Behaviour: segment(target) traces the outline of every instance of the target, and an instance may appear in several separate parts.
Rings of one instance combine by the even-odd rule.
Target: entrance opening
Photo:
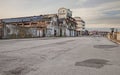
[[[58,35],[57,34],[56,30],[54,30],[54,36]]]

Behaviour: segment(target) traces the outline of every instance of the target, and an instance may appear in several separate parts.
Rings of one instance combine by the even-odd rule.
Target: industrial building
[[[46,37],[58,37],[60,36],[73,37],[78,35],[78,30],[81,31],[78,29],[79,27],[78,19],[72,17],[72,11],[69,9],[64,8],[60,8],[59,10],[58,8],[58,13],[56,14],[48,14],[36,16],[23,17],[13,18],[4,19],[0,19],[0,38],[6,39],[7,38],[29,38]],[[84,22],[84,26],[85,24],[85,22],[83,21],[81,22]]]

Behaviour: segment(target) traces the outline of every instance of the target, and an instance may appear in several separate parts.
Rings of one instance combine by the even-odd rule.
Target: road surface
[[[0,41],[0,75],[120,75],[120,46],[110,41],[106,38],[102,37],[69,37],[67,38],[47,38],[21,39],[1,40]]]

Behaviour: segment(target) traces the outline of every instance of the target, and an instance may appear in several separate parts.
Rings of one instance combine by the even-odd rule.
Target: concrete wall
[[[9,38],[13,36],[16,37],[17,34],[18,36],[19,29],[14,25],[4,25],[3,29],[4,33],[3,31],[3,37],[1,38]]]
[[[120,40],[120,33],[118,33],[117,36],[117,40]]]
[[[66,36],[69,37],[70,36],[70,32],[69,29],[66,29]]]
[[[116,33],[113,33],[113,35],[110,33],[109,32],[107,36],[109,39],[120,40],[120,32]]]

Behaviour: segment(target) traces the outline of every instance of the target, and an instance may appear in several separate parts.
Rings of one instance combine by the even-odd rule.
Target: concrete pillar
[[[3,39],[6,39],[8,34],[7,33],[7,28],[5,24],[3,26]]]

